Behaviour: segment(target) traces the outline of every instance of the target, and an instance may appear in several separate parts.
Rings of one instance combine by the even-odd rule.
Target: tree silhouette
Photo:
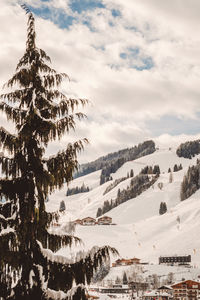
[[[79,104],[85,105],[87,101],[83,99],[74,99],[68,98],[57,89],[67,75],[58,73],[48,65],[50,58],[43,50],[36,47],[35,38],[35,23],[34,16],[25,5],[23,7],[28,15],[26,50],[16,67],[16,72],[6,85],[9,89],[16,85],[17,89],[1,96],[0,110],[6,114],[8,120],[12,120],[16,128],[16,134],[12,134],[2,127],[0,129],[0,144],[7,156],[0,156],[0,164],[3,177],[0,181],[0,196],[7,200],[0,205],[0,298],[7,299],[77,299],[86,299],[84,285],[90,283],[94,271],[104,260],[109,259],[109,252],[118,253],[115,249],[108,247],[96,248],[85,254],[80,255],[73,260],[60,257],[53,253],[65,246],[71,246],[73,241],[77,243],[79,239],[69,235],[54,235],[48,230],[54,215],[46,212],[44,203],[47,198],[48,194],[72,180],[74,170],[78,168],[77,153],[83,149],[85,140],[81,140],[74,143],[69,143],[65,150],[50,158],[44,158],[45,150],[49,142],[60,138],[66,133],[75,128],[76,118],[80,119],[84,118],[84,114],[76,111]]]
[[[59,211],[62,212],[66,210],[66,206],[64,201],[63,199],[60,203]]]

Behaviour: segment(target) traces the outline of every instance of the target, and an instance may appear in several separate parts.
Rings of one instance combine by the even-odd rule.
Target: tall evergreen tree
[[[128,281],[126,272],[124,270],[123,277],[123,281],[122,279],[123,283],[124,284],[126,284],[124,285],[128,284]]]
[[[48,229],[54,215],[46,212],[44,202],[50,192],[62,187],[64,182],[71,181],[74,170],[78,168],[77,153],[83,149],[84,140],[68,144],[66,149],[55,156],[48,159],[44,158],[45,150],[49,142],[61,137],[71,129],[75,129],[76,117],[81,120],[84,115],[75,111],[79,104],[86,104],[86,100],[69,99],[57,89],[66,75],[58,73],[48,65],[50,59],[44,51],[36,47],[35,39],[36,35],[34,25],[35,21],[33,15],[27,7],[23,6],[28,15],[27,41],[25,53],[17,65],[16,72],[6,85],[9,89],[17,84],[17,90],[1,95],[0,110],[6,114],[8,120],[15,122],[16,134],[12,134],[2,127],[0,129],[0,144],[8,156],[0,156],[1,171],[5,178],[0,180],[0,196],[6,199],[6,203],[0,203],[0,298],[7,299],[33,300],[46,299],[86,299],[84,286],[91,281],[94,271],[103,260],[109,259],[109,251],[116,253],[116,250],[107,246],[94,249],[83,256],[72,261],[60,257],[53,253],[65,246],[71,246],[73,241],[78,242],[78,238],[68,235],[53,235]]]

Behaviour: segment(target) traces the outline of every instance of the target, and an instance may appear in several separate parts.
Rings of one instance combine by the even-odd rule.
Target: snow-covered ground
[[[123,258],[138,257],[143,261],[157,264],[160,255],[186,255],[191,254],[192,258],[192,266],[200,266],[200,241],[199,237],[200,223],[200,191],[198,191],[186,201],[180,202],[180,187],[184,174],[187,170],[189,165],[196,164],[197,156],[191,160],[177,157],[174,149],[170,150],[168,148],[158,150],[154,153],[125,164],[114,174],[112,174],[113,180],[125,176],[132,168],[136,176],[145,165],[153,165],[158,164],[161,170],[161,174],[158,180],[153,186],[136,198],[132,199],[109,211],[106,215],[110,216],[117,225],[103,226],[82,226],[78,225],[76,228],[76,235],[82,238],[85,244],[85,248],[89,248],[95,245],[103,245],[108,244],[118,249]],[[50,200],[47,204],[47,209],[51,211],[59,208],[60,201],[64,200],[66,204],[66,213],[60,219],[61,224],[65,224],[68,221],[89,216],[96,217],[97,208],[102,206],[103,202],[107,200],[115,199],[118,189],[126,188],[130,184],[130,179],[123,181],[107,194],[103,195],[106,188],[112,181],[99,186],[100,176],[101,171],[98,171],[76,179],[69,186],[81,186],[84,181],[85,185],[91,187],[89,192],[66,197],[67,186],[65,185],[63,189],[50,195]],[[173,170],[174,164],[178,164],[182,164],[183,170],[173,173],[173,182],[169,184],[169,167]],[[160,202],[166,202],[168,210],[166,214],[159,216],[159,210]],[[163,187],[161,191],[158,187],[158,182],[163,182]],[[63,255],[67,253],[65,249],[62,249],[58,252]]]
[[[138,280],[142,280],[141,277],[144,280],[150,276],[154,275],[155,273],[158,277],[159,283],[163,284],[166,280],[169,274],[173,274],[173,280],[176,281],[180,281],[184,279],[186,280],[191,279],[197,280],[197,279],[200,274],[200,268],[189,268],[182,266],[172,266],[153,264],[149,264],[145,265],[139,265],[112,267],[109,273],[105,278],[104,281],[105,283],[111,281],[109,280],[115,281],[117,277],[122,278],[123,278],[124,271],[126,273],[129,278],[133,274],[137,274],[135,279]]]

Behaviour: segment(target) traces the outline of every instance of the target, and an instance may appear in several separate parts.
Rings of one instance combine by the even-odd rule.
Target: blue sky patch
[[[72,25],[72,24],[75,19],[73,16],[71,16],[67,15],[64,11],[60,9],[56,9],[52,10],[48,7],[46,6],[42,6],[44,7],[37,8],[31,7],[31,11],[36,15],[44,19],[50,20],[51,21],[55,24],[59,26],[61,28],[67,28]]]
[[[153,61],[151,57],[145,57],[147,58],[142,58],[142,63],[144,64],[138,67],[135,68],[139,70],[141,71],[144,70],[148,70],[153,68],[154,66],[154,65]]]
[[[162,116],[159,120],[151,120],[146,122],[147,128],[152,132],[154,136],[158,136],[165,133],[172,135],[188,134],[189,135],[198,134],[200,131],[200,113],[198,113],[197,116],[198,119],[181,119],[175,116],[169,115]]]
[[[121,12],[120,11],[116,9],[112,9],[111,12],[113,17],[120,17],[121,16]]]
[[[144,56],[140,53],[140,49],[137,47],[134,48],[129,48],[128,47],[127,52],[122,52],[121,51],[120,56],[123,60],[127,60],[130,68],[133,68],[139,71],[152,69],[154,65],[152,58],[148,56]]]
[[[96,8],[104,8],[106,7],[102,4],[101,0],[71,0],[70,7],[73,10],[71,11],[78,12],[79,14],[81,13],[88,10],[92,10]]]
[[[120,57],[123,59],[129,59],[127,58],[131,59],[131,57],[138,57],[140,50],[138,47],[134,48],[131,48],[131,47],[127,49],[127,52],[124,52],[120,53]]]
[[[63,9],[59,8],[57,9],[52,7],[52,8],[46,5],[45,3],[49,2],[49,0],[41,0],[44,4],[39,8],[32,7],[30,6],[32,12],[36,15],[44,19],[50,20],[61,28],[68,28],[72,25],[74,21],[78,20],[78,16],[76,15],[67,15],[65,11]],[[105,6],[103,5],[101,0],[71,0],[69,4],[70,7],[73,12],[73,13],[77,13],[80,14],[86,11],[89,11],[98,8],[105,8]],[[89,20],[86,20],[82,23],[87,26],[88,26],[91,31],[95,30],[92,28]]]
[[[120,52],[120,57],[123,59],[127,59],[128,55],[127,53],[123,52],[121,54]]]

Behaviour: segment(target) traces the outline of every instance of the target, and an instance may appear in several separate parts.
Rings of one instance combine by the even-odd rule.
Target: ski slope
[[[122,257],[137,257],[146,262],[157,263],[160,255],[184,255],[191,254],[192,258],[192,264],[195,266],[200,266],[200,239],[198,238],[200,225],[200,191],[198,191],[186,201],[180,202],[180,186],[184,175],[190,165],[196,164],[197,156],[191,160],[177,157],[174,149],[165,148],[158,150],[154,153],[130,162],[125,163],[115,174],[112,174],[113,180],[125,176],[132,168],[136,176],[144,166],[159,164],[161,173],[157,182],[150,188],[137,197],[126,202],[113,209],[106,214],[113,218],[113,223],[118,225],[102,226],[76,226],[76,235],[82,238],[85,244],[86,249],[96,245],[102,246],[108,244],[117,248]],[[66,213],[61,217],[60,222],[63,226],[68,221],[89,216],[96,217],[97,208],[102,206],[105,200],[115,199],[118,189],[126,188],[130,183],[130,177],[122,182],[108,193],[103,195],[106,188],[112,181],[99,186],[100,176],[101,170],[76,179],[69,186],[81,186],[83,182],[92,189],[89,192],[66,197],[67,186],[51,195],[50,200],[47,204],[47,209],[51,211],[59,208],[60,201],[64,200],[66,204]],[[174,164],[179,165],[181,162],[183,170],[173,173],[173,182],[169,184],[169,167],[173,170]],[[159,210],[160,202],[166,202],[168,210],[166,214],[159,216]],[[158,182],[163,182],[163,189],[158,189]],[[66,256],[66,249],[61,249],[59,253]]]

